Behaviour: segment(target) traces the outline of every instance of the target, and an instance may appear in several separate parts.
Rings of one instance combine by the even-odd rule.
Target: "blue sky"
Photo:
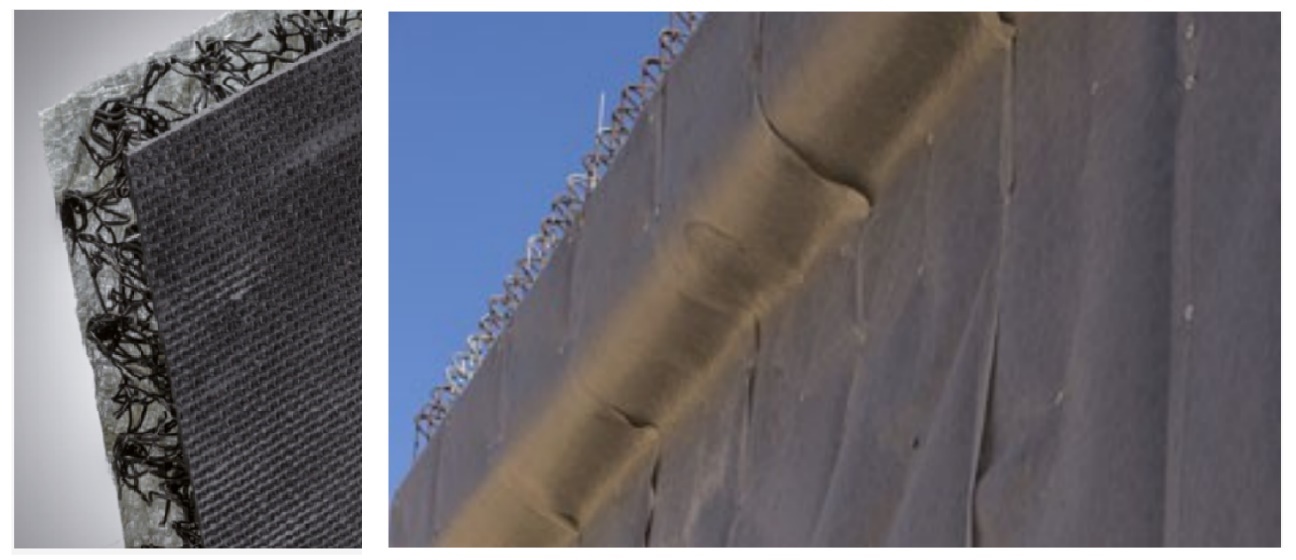
[[[655,53],[657,32],[668,23],[665,13],[567,14],[459,14],[391,13],[390,18],[389,94],[390,266],[389,494],[395,490],[412,463],[413,415],[438,381],[451,355],[460,349],[486,308],[487,298],[501,290],[501,285],[569,173],[578,170],[581,156],[592,146],[600,92],[606,92],[611,107],[621,88],[637,78],[640,59]]]

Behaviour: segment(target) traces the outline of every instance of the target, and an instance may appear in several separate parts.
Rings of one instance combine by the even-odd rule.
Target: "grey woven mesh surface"
[[[361,542],[361,336],[361,46],[358,34],[265,81],[130,155],[132,200],[138,212],[146,272],[152,287],[157,319],[170,367],[182,441],[189,459],[200,524],[207,547],[291,546],[358,547]]]

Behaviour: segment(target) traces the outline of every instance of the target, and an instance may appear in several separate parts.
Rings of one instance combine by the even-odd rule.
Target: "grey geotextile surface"
[[[130,154],[132,200],[141,224],[143,261],[153,294],[160,335],[170,366],[172,388],[205,544],[210,547],[356,547],[360,546],[361,428],[360,324],[361,316],[361,37],[358,33],[306,58]]]

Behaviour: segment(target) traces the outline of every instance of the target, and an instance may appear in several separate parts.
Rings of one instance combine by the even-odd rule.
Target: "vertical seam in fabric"
[[[1164,422],[1166,432],[1165,466],[1165,481],[1162,489],[1163,495],[1162,545],[1173,541],[1182,512],[1178,489],[1181,485],[1180,463],[1173,458],[1188,406],[1186,388],[1182,386],[1188,379],[1187,371],[1191,366],[1191,322],[1184,317],[1182,306],[1192,302],[1192,251],[1191,247],[1192,207],[1191,188],[1184,188],[1181,166],[1184,159],[1180,157],[1182,130],[1188,123],[1183,117],[1188,94],[1183,85],[1184,74],[1191,75],[1195,70],[1187,58],[1195,54],[1193,50],[1183,48],[1181,32],[1185,25],[1196,25],[1189,15],[1178,14],[1175,28],[1174,49],[1177,66],[1172,90],[1177,94],[1175,100],[1173,161],[1170,186],[1174,210],[1170,236],[1170,323],[1170,370],[1166,379],[1167,403]],[[1181,268],[1186,274],[1176,274]]]
[[[736,475],[738,489],[745,489],[748,476],[748,464],[751,451],[752,432],[751,427],[755,402],[756,381],[760,371],[760,363],[762,339],[761,316],[757,313],[753,319],[753,332],[754,352],[748,375],[738,452],[739,456]],[[725,546],[733,546],[735,533],[744,513],[744,497],[747,493],[739,491],[735,501],[734,508],[725,536]],[[757,57],[761,56],[764,13],[756,13],[754,51]],[[755,79],[754,95],[759,109],[760,72],[761,66],[759,59],[752,61]]]
[[[1000,341],[1000,308],[998,291],[1002,281],[1009,226],[1010,202],[1016,187],[1016,174],[1014,153],[1015,60],[1017,48],[1016,21],[1000,18],[1013,31],[1005,54],[1000,111],[1001,123],[999,132],[1000,154],[1000,233],[998,242],[994,280],[991,284],[993,313],[991,320],[991,339],[990,354],[987,365],[983,371],[979,387],[972,467],[968,483],[965,544],[974,547],[980,544],[979,528],[977,522],[976,499],[978,483],[984,471],[989,441],[988,433],[993,394],[993,382],[998,365]]]

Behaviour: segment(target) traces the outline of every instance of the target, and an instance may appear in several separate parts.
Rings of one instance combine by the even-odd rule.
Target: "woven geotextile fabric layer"
[[[175,406],[192,479],[198,519],[207,547],[358,547],[361,542],[361,329],[361,43],[359,33],[308,57],[129,155],[132,197],[139,219],[142,251],[162,341],[170,367]]]

